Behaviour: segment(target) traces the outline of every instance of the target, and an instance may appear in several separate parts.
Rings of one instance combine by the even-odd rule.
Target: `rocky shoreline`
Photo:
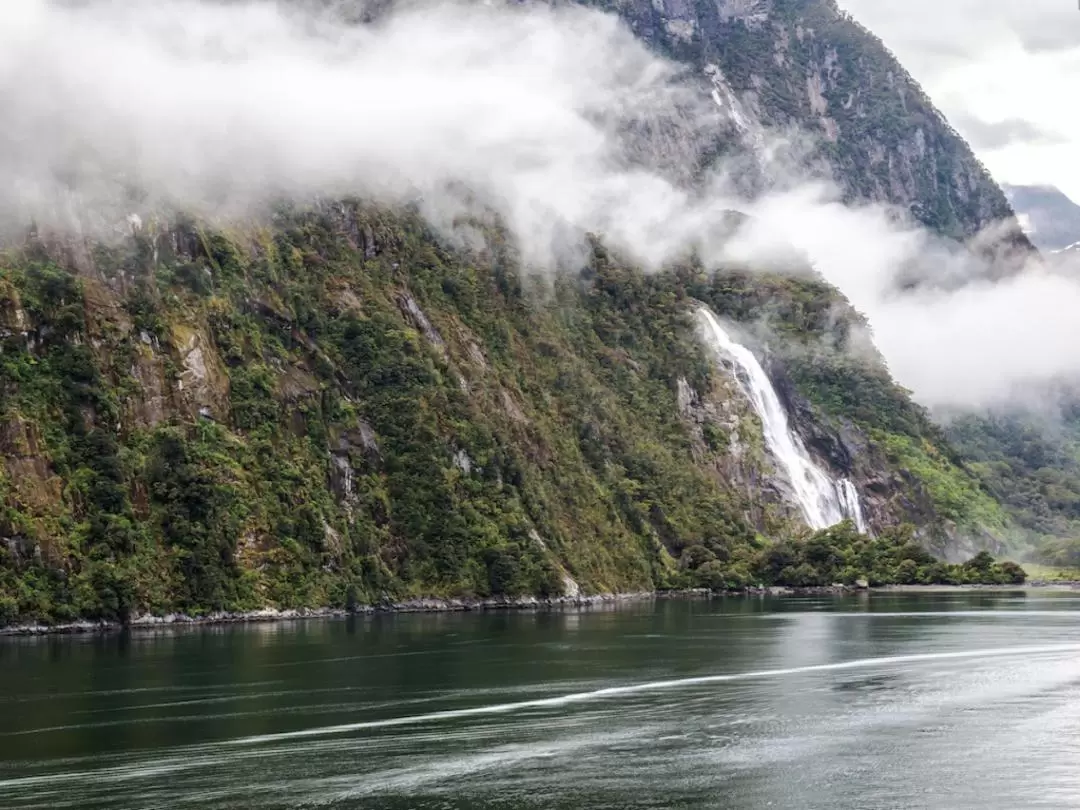
[[[59,624],[29,624],[0,627],[0,637],[101,633],[169,628],[264,623],[386,614],[583,609],[613,607],[622,604],[663,599],[704,599],[755,596],[836,596],[857,593],[956,593],[978,591],[1015,591],[1031,589],[1072,591],[1080,590],[1080,582],[1036,581],[1021,585],[897,585],[872,588],[840,585],[801,588],[779,587],[748,588],[740,591],[714,592],[704,589],[548,598],[532,597],[477,599],[420,598],[398,602],[387,600],[379,604],[357,606],[353,611],[337,608],[264,609],[240,612],[220,612],[197,616],[175,613],[161,616],[139,615],[126,624],[113,621],[81,621]]]
[[[197,616],[176,613],[160,616],[139,614],[125,624],[114,621],[81,621],[59,624],[28,624],[0,627],[0,636],[29,636],[115,632],[127,629],[134,631],[175,627],[265,623],[326,618],[343,618],[351,615],[368,616],[380,614],[431,613],[521,610],[581,609],[655,599],[657,594],[650,592],[550,598],[529,597],[492,599],[460,599],[422,598],[398,602],[386,601],[376,605],[361,605],[350,611],[338,608],[263,609],[238,612],[218,612]]]

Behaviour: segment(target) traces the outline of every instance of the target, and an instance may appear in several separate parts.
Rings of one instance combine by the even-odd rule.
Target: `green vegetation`
[[[892,585],[954,585],[977,584],[1017,585],[1025,582],[1028,574],[1016,563],[1008,561],[998,562],[987,552],[981,552],[962,565],[940,562],[916,540],[914,527],[906,525],[887,530],[874,539],[861,535],[849,521],[802,539],[794,539],[741,550],[734,558],[717,555],[712,549],[702,545],[687,547],[680,560],[681,582],[685,587],[702,587],[720,591],[763,585],[808,588],[863,584],[873,587]]]
[[[764,584],[1017,581],[1023,572],[980,556],[962,567],[935,563],[907,529],[885,529],[872,541],[843,526],[808,538],[777,489],[756,421],[726,374],[716,369],[696,341],[690,311],[701,300],[757,338],[797,425],[817,454],[860,483],[881,526],[916,524],[921,544],[943,551],[961,534],[996,545],[1020,530],[1047,563],[1080,566],[1080,434],[1048,441],[1017,420],[957,421],[943,434],[866,346],[867,323],[812,272],[705,271],[691,261],[648,276],[593,242],[578,271],[533,278],[498,224],[467,222],[485,242],[475,253],[452,249],[411,212],[393,213],[345,201],[312,211],[284,209],[262,226],[225,232],[190,219],[149,227],[124,242],[76,249],[31,239],[0,257],[0,621],[125,618],[135,613],[358,604],[423,595],[484,597],[700,586],[722,589]],[[630,1],[615,9],[655,46],[695,69],[716,64],[768,126],[800,125],[819,136],[806,159],[826,161],[847,199],[891,202],[939,233],[965,238],[1012,212],[987,173],[881,42],[827,0],[771,0],[766,24],[719,14],[716,4],[687,5],[677,12],[693,25],[657,26],[652,5]],[[720,135],[683,174],[698,177],[738,140]]]
[[[834,584],[853,585],[861,581],[871,586],[895,585],[968,584],[1024,584],[1026,572],[1014,562],[998,562],[987,552],[981,552],[962,565],[942,563],[915,540],[913,527],[905,526],[887,531],[873,539],[860,535],[849,522],[817,533],[805,540],[778,543],[760,551],[750,562],[750,574],[757,582],[794,587],[819,587]]]
[[[1033,248],[1017,226],[999,229],[1014,216],[1007,199],[978,159],[882,41],[840,8],[836,0],[772,0],[757,4],[688,5],[665,11],[681,24],[656,25],[653,9],[646,2],[599,3],[627,18],[634,30],[663,52],[699,71],[716,64],[744,106],[766,126],[785,131],[793,125],[810,136],[794,150],[805,167],[824,165],[846,200],[888,203],[937,234],[967,241],[992,224],[998,228],[993,245],[976,248],[999,273],[1016,267],[1011,250],[1023,256]],[[959,524],[977,525],[1014,546],[1031,545],[1037,558],[1058,564],[1080,563],[1080,522],[1073,513],[1080,500],[1078,418],[1066,408],[1063,423],[1050,431],[1030,418],[967,419],[947,433],[959,451],[951,451],[942,433],[892,380],[882,364],[866,363],[845,352],[848,326],[863,326],[850,312],[841,314],[842,323],[822,328],[832,318],[827,296],[816,294],[811,285],[761,282],[752,277],[735,279],[746,302],[742,314],[757,313],[777,332],[794,340],[775,348],[801,393],[831,418],[877,429],[870,450],[916,476],[923,497]],[[802,342],[804,355],[792,358],[790,349]],[[717,155],[731,149],[727,144],[716,147]],[[815,340],[830,331],[828,341]]]
[[[1080,416],[1066,404],[1060,418],[1047,420],[1031,414],[963,415],[948,422],[948,435],[962,453],[971,459],[971,467],[984,482],[987,489],[1009,509],[1022,533],[1033,561],[1060,567],[1080,567]]]
[[[586,593],[721,583],[732,588],[764,578],[758,561],[772,541],[803,534],[781,497],[760,486],[771,475],[749,407],[699,346],[690,313],[697,298],[731,319],[756,319],[766,310],[784,341],[780,360],[816,408],[822,442],[848,406],[878,395],[896,406],[851,412],[864,442],[905,451],[872,463],[911,466],[896,486],[894,513],[941,533],[952,523],[997,518],[908,399],[877,372],[827,370],[805,347],[845,339],[835,323],[836,294],[812,278],[767,277],[757,287],[737,272],[706,274],[693,264],[646,276],[596,243],[582,272],[531,281],[499,229],[484,226],[488,247],[473,254],[448,249],[416,217],[348,204],[281,214],[271,229],[226,235],[186,221],[95,253],[95,268],[76,275],[35,242],[0,257],[0,500],[0,620],[122,618],[134,613],[357,604],[416,596],[560,595],[571,577]],[[913,463],[912,446],[935,462],[925,470]],[[691,390],[697,404],[679,403],[681,386]],[[925,487],[938,494],[920,507]]]
[[[1045,582],[1071,583],[1080,582],[1080,568],[1070,568],[1049,566],[1025,562],[1022,566],[1029,580]]]
[[[969,467],[926,411],[912,400],[908,392],[891,379],[882,359],[866,346],[854,345],[867,328],[867,323],[837,292],[807,271],[801,274],[775,275],[740,272],[718,274],[694,289],[694,295],[733,320],[767,325],[761,339],[770,345],[774,374],[814,407],[814,424],[831,426],[838,433],[855,430],[863,446],[862,454],[874,468],[894,470],[900,475],[891,494],[926,506],[906,507],[908,515],[932,530],[937,519],[1003,539],[1012,533],[1011,519],[973,468]],[[946,542],[937,537],[934,545]]]

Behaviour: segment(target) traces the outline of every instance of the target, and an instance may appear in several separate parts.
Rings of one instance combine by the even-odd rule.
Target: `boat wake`
[[[901,665],[943,661],[1018,656],[1045,655],[1080,652],[1080,643],[1036,646],[996,648],[857,659],[833,663],[656,681],[597,689],[553,697],[435,712],[409,716],[320,727],[287,732],[243,737],[230,741],[229,745],[254,745],[301,738],[340,734],[474,717],[497,715],[534,709],[555,708],[639,694],[730,682],[774,678],[805,674],[879,668],[894,668]]]

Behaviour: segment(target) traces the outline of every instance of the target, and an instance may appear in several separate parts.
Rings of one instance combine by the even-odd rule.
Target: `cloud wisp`
[[[138,206],[174,206],[222,215],[242,212],[276,197],[358,194],[387,202],[424,199],[431,218],[447,220],[461,203],[449,187],[467,181],[472,195],[502,213],[534,257],[550,249],[556,222],[605,233],[617,243],[652,249],[633,252],[654,261],[690,236],[689,232],[670,237],[658,227],[697,204],[666,175],[721,119],[720,111],[700,93],[690,92],[677,67],[651,54],[614,16],[579,8],[436,5],[399,11],[372,25],[346,25],[339,15],[261,2],[217,3],[183,0],[149,3],[97,0],[76,4],[28,0],[0,5],[0,104],[8,115],[0,136],[0,213],[19,222],[31,218],[86,223],[87,211],[112,222]],[[640,168],[641,158],[653,158],[655,170]]]
[[[652,268],[694,249],[707,261],[764,261],[785,243],[801,248],[871,321],[878,345],[895,375],[927,405],[978,406],[1011,400],[1018,389],[1057,377],[1080,375],[1080,284],[1038,266],[998,283],[964,281],[988,276],[971,254],[904,225],[879,208],[842,206],[828,185],[798,183],[787,175],[774,191],[751,204],[736,200],[720,166],[713,183],[691,190],[679,173],[719,138],[731,121],[709,97],[707,82],[650,53],[615,17],[578,7],[439,5],[402,9],[371,26],[345,25],[339,13],[257,2],[87,0],[77,3],[24,0],[0,5],[0,105],[8,114],[0,133],[0,220],[24,224],[31,218],[84,230],[123,221],[128,212],[177,207],[215,216],[243,215],[277,198],[357,195],[392,204],[418,200],[436,227],[446,227],[469,204],[459,188],[506,219],[529,261],[544,263],[585,232],[600,233],[610,245]],[[724,212],[738,207],[753,217],[736,239],[729,242]],[[915,270],[936,281],[914,293],[898,294],[897,283]]]
[[[931,408],[964,409],[1015,405],[1044,408],[1047,385],[1080,380],[1080,262],[1047,263],[1033,255],[1018,272],[996,278],[988,264],[962,245],[938,237],[920,228],[898,225],[876,206],[846,206],[807,186],[791,193],[766,197],[751,207],[754,217],[734,245],[745,258],[766,254],[778,234],[809,256],[820,273],[842,291],[871,324],[875,343],[899,382],[912,390],[917,400]]]

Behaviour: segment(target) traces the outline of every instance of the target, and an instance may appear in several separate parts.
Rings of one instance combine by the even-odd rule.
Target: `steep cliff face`
[[[691,265],[645,276],[596,244],[581,271],[530,281],[499,231],[487,229],[488,247],[476,253],[450,249],[413,216],[346,204],[281,219],[271,228],[224,234],[201,224],[149,225],[115,248],[31,242],[0,259],[1,336],[0,604],[6,618],[126,615],[131,612],[333,604],[420,595],[493,595],[585,593],[694,584],[747,584],[769,539],[799,536],[806,531],[763,444],[760,424],[731,378],[703,352],[691,314],[698,300],[749,331],[770,311],[769,351],[793,413],[822,463],[855,479],[876,532],[904,522],[918,523],[929,542],[993,520],[970,476],[952,461],[927,420],[879,367],[854,364],[819,347],[844,342],[857,319],[849,310],[838,317],[836,293],[811,277],[707,273]]]
[[[880,529],[908,521],[918,526],[922,542],[943,557],[958,558],[984,547],[1000,552],[1011,535],[1011,521],[1000,505],[978,481],[926,411],[911,400],[909,393],[893,381],[884,362],[869,340],[868,322],[827,285],[806,271],[783,275],[728,273],[715,277],[716,297],[706,299],[732,321],[745,323],[759,354],[765,357],[771,375],[799,431],[813,453],[830,468],[856,481],[871,525]]]
[[[995,274],[1016,272],[1034,252],[1005,195],[969,148],[884,44],[831,0],[720,0],[710,4],[679,0],[598,2],[623,16],[636,33],[660,51],[691,66],[725,114],[745,154],[763,150],[758,123],[781,134],[792,133],[809,153],[800,157],[801,171],[817,163],[839,184],[849,202],[870,201],[890,206],[936,233],[969,242]],[[1069,536],[1075,492],[1080,489],[1070,462],[1032,461],[1031,444],[1060,444],[1056,427],[1048,439],[1043,428],[1026,418],[990,419],[969,418],[950,432],[964,451],[946,450],[949,464],[969,459],[981,480],[1008,508],[1008,517],[980,487],[957,486],[936,474],[944,461],[920,442],[888,442],[888,457],[902,478],[918,468],[920,480],[936,480],[936,508],[954,517],[957,526],[979,524],[982,530],[958,529],[923,539],[943,556],[962,556],[982,546],[1000,550],[1002,536],[1059,539]],[[793,358],[790,376],[774,366],[781,382],[786,378],[827,413],[845,420],[867,418],[880,422],[892,405],[875,395],[862,404],[851,398],[853,375],[861,380],[889,378],[878,358],[865,366],[811,349],[808,357]],[[912,490],[897,480],[862,478],[872,511],[884,500],[907,499]],[[906,435],[932,435],[931,446],[948,447],[940,432],[921,416],[919,429],[900,431]],[[929,513],[928,502],[918,497],[902,506],[906,513]],[[814,419],[801,419],[804,435],[815,434]],[[755,300],[764,313],[772,304],[765,295]],[[771,182],[767,171],[753,177],[758,184]],[[856,444],[855,458],[865,457],[868,447]],[[797,415],[804,414],[796,399],[790,400]],[[1046,556],[1062,560],[1054,545]],[[1027,203],[1032,197],[1016,193],[1013,198]],[[838,435],[845,435],[844,423],[835,426]],[[1066,398],[1066,411],[1076,410]]]
[[[613,9],[625,18],[637,34],[665,53],[727,83],[746,110],[763,124],[783,132],[794,126],[814,139],[811,156],[825,163],[850,200],[869,200],[894,205],[936,231],[963,239],[1003,220],[1009,223],[1007,239],[1029,249],[1003,193],[969,148],[881,41],[838,8],[835,0],[722,0],[700,3],[687,0],[617,0],[592,4]]]

